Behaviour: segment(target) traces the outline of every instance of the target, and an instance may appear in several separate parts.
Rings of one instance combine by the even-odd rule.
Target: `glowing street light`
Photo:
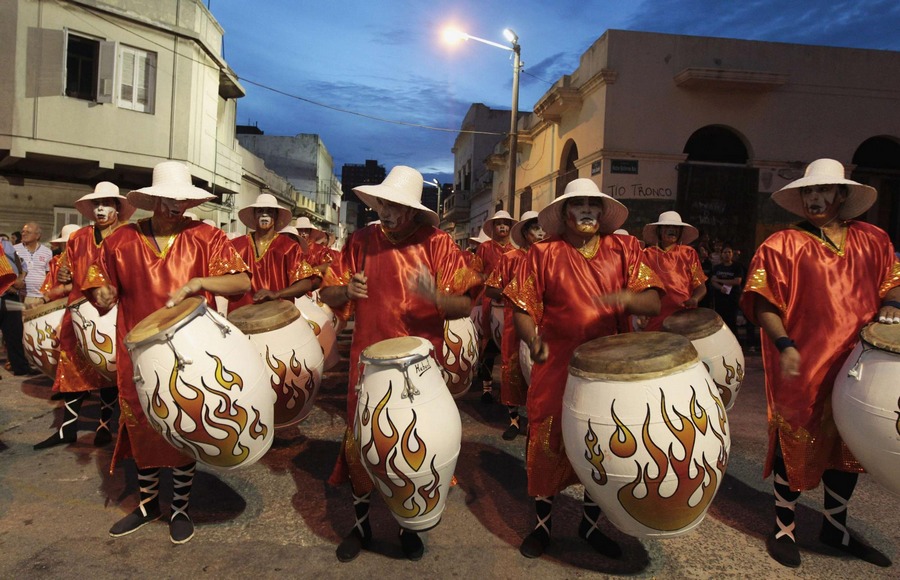
[[[508,198],[507,206],[509,214],[515,216],[515,203],[516,153],[518,137],[517,125],[519,86],[519,75],[521,67],[520,45],[518,43],[518,36],[509,28],[503,30],[504,37],[511,45],[506,45],[470,35],[466,33],[453,28],[446,28],[442,34],[446,42],[453,43],[463,40],[473,40],[484,44],[513,52],[514,57],[513,68],[513,82],[511,116],[509,136],[509,151]]]

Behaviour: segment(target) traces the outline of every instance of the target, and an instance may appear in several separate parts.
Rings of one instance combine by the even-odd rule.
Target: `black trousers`
[[[18,300],[5,297],[0,300],[0,330],[3,334],[3,338],[11,368],[14,373],[24,373],[31,368],[25,356],[23,344],[23,325],[22,312],[18,310],[9,310],[6,305],[10,302],[18,302]]]

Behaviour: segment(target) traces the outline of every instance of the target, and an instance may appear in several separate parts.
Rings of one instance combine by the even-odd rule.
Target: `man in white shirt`
[[[22,229],[22,241],[14,247],[25,272],[25,289],[24,302],[26,309],[45,302],[40,289],[47,274],[52,257],[52,251],[47,247],[40,244],[41,228],[36,222],[27,222]]]

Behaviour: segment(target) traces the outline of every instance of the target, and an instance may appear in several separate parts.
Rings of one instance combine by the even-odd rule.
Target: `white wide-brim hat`
[[[183,212],[183,216],[192,220],[193,221],[199,221],[199,217],[196,213],[185,211],[187,212]]]
[[[484,229],[481,229],[477,237],[470,237],[469,240],[475,243],[480,244],[492,239],[485,233]]]
[[[499,210],[490,218],[484,222],[482,228],[486,235],[493,239],[495,234],[495,226],[497,221],[505,219],[511,222],[511,226],[517,222],[506,210]]]
[[[579,197],[594,197],[603,199],[603,210],[599,219],[600,224],[599,231],[603,233],[610,233],[621,226],[628,217],[628,209],[620,202],[601,192],[594,181],[588,178],[578,178],[569,183],[566,187],[563,195],[557,198],[539,212],[539,222],[547,235],[561,235],[565,229],[565,218],[563,214],[563,205],[567,200]]]
[[[254,230],[258,228],[258,224],[254,213],[257,208],[268,208],[277,210],[274,227],[276,231],[280,230],[290,223],[292,217],[290,210],[280,206],[274,195],[266,193],[260,193],[253,204],[240,209],[238,212],[238,216],[241,222],[247,227]]]
[[[92,221],[95,219],[93,212],[94,209],[93,200],[110,198],[119,200],[118,219],[122,221],[127,221],[134,213],[136,209],[128,200],[126,197],[121,195],[119,187],[112,183],[107,181],[97,183],[93,192],[79,198],[74,204],[77,211],[87,219]]]
[[[619,235],[624,235],[626,236],[631,235],[626,229],[619,228],[621,229],[617,229],[612,233]]]
[[[393,168],[381,184],[356,186],[353,190],[368,207],[376,208],[377,203],[373,200],[377,199],[390,201],[401,205],[419,210],[423,222],[436,227],[440,221],[438,215],[432,210],[421,203],[424,180],[422,174],[413,168],[401,165]]]
[[[510,237],[515,244],[520,247],[525,247],[528,243],[525,236],[526,232],[526,227],[530,227],[531,222],[538,219],[538,212],[531,210],[533,211],[528,211],[521,215],[521,219],[511,227]]]
[[[277,231],[278,234],[292,235],[299,239],[299,233],[297,228],[292,225],[288,225]]]
[[[659,215],[658,221],[645,225],[643,229],[642,236],[645,242],[650,245],[654,245],[658,242],[657,227],[662,226],[677,226],[683,228],[681,234],[679,242],[683,244],[689,244],[699,237],[699,232],[697,228],[683,221],[679,213],[675,211],[666,211]]]
[[[327,236],[326,232],[315,227],[311,222],[307,216],[301,216],[295,222],[295,226],[298,231],[297,234],[299,237],[299,229],[309,229],[309,239],[314,242],[317,242],[326,238]]]
[[[846,185],[849,191],[848,196],[838,213],[838,218],[844,220],[854,218],[866,212],[875,202],[877,198],[877,191],[872,187],[845,178],[845,168],[839,161],[823,158],[812,162],[808,165],[802,178],[794,181],[772,194],[771,198],[773,202],[790,212],[801,217],[807,217],[800,194],[801,188],[819,185]]]
[[[50,243],[65,243],[74,232],[78,230],[81,226],[74,224],[68,224],[62,227],[59,237],[54,239],[50,240]]]
[[[192,178],[187,166],[177,161],[164,161],[154,167],[151,186],[129,192],[127,197],[129,202],[137,208],[153,211],[157,198],[164,198],[190,202],[189,208],[215,198],[216,197],[205,190],[193,185]]]

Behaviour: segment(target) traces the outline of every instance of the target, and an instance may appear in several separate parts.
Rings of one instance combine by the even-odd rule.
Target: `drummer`
[[[63,421],[59,430],[47,439],[35,445],[34,449],[41,449],[75,441],[80,407],[91,391],[99,391],[100,411],[99,422],[93,442],[95,446],[102,446],[112,442],[111,423],[117,397],[116,383],[104,377],[90,366],[78,345],[69,309],[64,314],[59,333],[60,355],[53,391],[61,393],[64,403]],[[115,184],[105,181],[97,184],[92,192],[81,197],[75,203],[75,208],[85,219],[93,221],[92,227],[78,228],[67,238],[64,251],[65,263],[53,277],[62,286],[69,287],[67,304],[71,305],[83,297],[81,285],[91,264],[97,261],[102,242],[131,217],[135,209],[120,192]],[[48,289],[44,300],[54,299],[53,291]]]
[[[820,539],[826,545],[881,567],[892,564],[886,556],[852,536],[846,527],[847,507],[862,468],[843,442],[832,419],[831,398],[835,377],[853,348],[861,327],[874,319],[882,323],[900,323],[900,267],[887,234],[876,226],[852,219],[865,213],[876,202],[876,189],[845,178],[844,165],[832,159],[820,159],[809,164],[804,176],[772,194],[772,201],[804,220],[769,237],[758,249],[750,265],[741,308],[754,324],[761,326],[769,421],[769,443],[764,476],[774,471],[775,526],[766,543],[770,556],[784,566],[797,567],[802,563],[795,538],[794,508],[802,491],[817,488],[820,480],[825,484],[824,513]]]
[[[313,267],[319,270],[323,276],[327,271],[332,262],[336,259],[339,253],[334,251],[323,243],[328,237],[326,232],[314,227],[308,218],[304,216],[297,219],[295,224],[303,251],[304,259]]]
[[[281,299],[291,300],[319,287],[322,277],[319,271],[312,268],[303,258],[300,246],[289,237],[278,233],[291,222],[290,210],[280,207],[273,195],[264,193],[259,195],[254,203],[239,210],[238,216],[243,224],[254,231],[246,235],[235,238],[232,243],[246,264],[252,265],[253,271],[251,290],[241,298],[229,302],[229,312],[249,304]]]
[[[250,290],[248,268],[222,230],[183,216],[185,210],[215,197],[194,185],[187,166],[177,161],[164,161],[154,168],[152,186],[129,192],[128,200],[133,206],[153,212],[152,217],[121,227],[102,244],[98,261],[88,271],[83,287],[99,309],[109,309],[118,299],[117,330],[117,371],[121,412],[118,439],[111,467],[113,471],[118,460],[133,457],[137,466],[141,498],[138,507],[111,527],[109,534],[114,537],[124,536],[161,517],[159,499],[160,467],[173,468],[173,496],[169,527],[171,541],[179,545],[193,538],[194,526],[188,511],[195,466],[194,460],[178,451],[153,429],[142,410],[133,378],[134,369],[123,339],[140,321],[160,308],[177,304],[189,296],[199,293],[214,309],[213,295],[240,295]]]
[[[368,516],[373,483],[364,469],[351,430],[357,402],[356,387],[358,379],[360,353],[369,346],[384,339],[406,336],[419,336],[432,342],[436,356],[440,357],[443,350],[443,320],[469,316],[472,301],[464,292],[480,283],[480,278],[465,266],[462,254],[449,235],[435,227],[438,222],[437,214],[421,203],[423,177],[417,170],[404,166],[396,166],[380,185],[359,185],[354,191],[364,203],[378,213],[380,223],[367,226],[353,233],[343,247],[339,259],[327,273],[321,293],[321,299],[345,320],[355,308],[355,324],[350,355],[347,410],[348,424],[339,458],[329,481],[333,486],[350,480],[356,519],[354,527],[337,548],[336,555],[341,562],[350,561],[371,544],[372,533]],[[403,552],[410,560],[420,560],[425,550],[419,534],[400,528],[400,541]]]
[[[649,331],[661,330],[663,321],[673,313],[686,308],[696,308],[706,294],[706,283],[707,277],[704,273],[696,250],[688,245],[699,237],[698,229],[683,221],[679,213],[674,211],[667,211],[660,214],[658,221],[645,225],[642,235],[646,243],[645,252],[647,262],[661,278],[665,286],[665,294],[662,298],[660,314],[653,317],[637,317],[637,327]]]
[[[499,210],[490,218],[483,223],[482,231],[489,238],[479,245],[476,251],[477,260],[474,264],[480,264],[483,277],[487,279],[492,273],[505,253],[513,248],[510,237],[511,226],[516,222],[509,213],[503,210]],[[485,293],[480,300],[482,312],[480,335],[487,338],[483,341],[482,351],[480,355],[479,377],[482,382],[482,391],[481,402],[486,403],[493,403],[492,386],[492,373],[496,355],[500,354],[498,345],[493,342],[491,329],[493,300]]]
[[[536,527],[522,542],[520,552],[527,558],[541,557],[548,545],[551,537],[551,510],[554,496],[578,480],[564,451],[561,427],[562,402],[568,373],[568,363],[575,349],[589,340],[628,331],[628,315],[655,315],[659,312],[661,281],[649,266],[636,237],[612,234],[625,220],[629,212],[620,202],[600,192],[593,180],[579,177],[568,184],[563,195],[539,212],[538,221],[549,239],[532,246],[516,274],[517,283],[506,287],[504,293],[516,307],[514,318],[519,336],[529,345],[534,363],[527,400],[528,430],[526,461],[529,495],[535,498]],[[579,533],[597,552],[613,558],[621,556],[621,548],[597,528],[601,509],[586,493]]]
[[[522,214],[522,219],[512,226],[510,236],[516,246],[502,255],[496,267],[485,282],[485,293],[491,300],[502,300],[504,304],[504,324],[501,345],[501,383],[500,396],[501,402],[507,406],[510,424],[501,436],[505,440],[513,440],[520,432],[519,406],[524,405],[526,401],[527,385],[520,365],[519,352],[520,340],[513,321],[513,306],[501,296],[504,288],[513,283],[516,270],[531,246],[544,238],[544,233],[537,219],[538,215],[536,211],[529,211]]]

